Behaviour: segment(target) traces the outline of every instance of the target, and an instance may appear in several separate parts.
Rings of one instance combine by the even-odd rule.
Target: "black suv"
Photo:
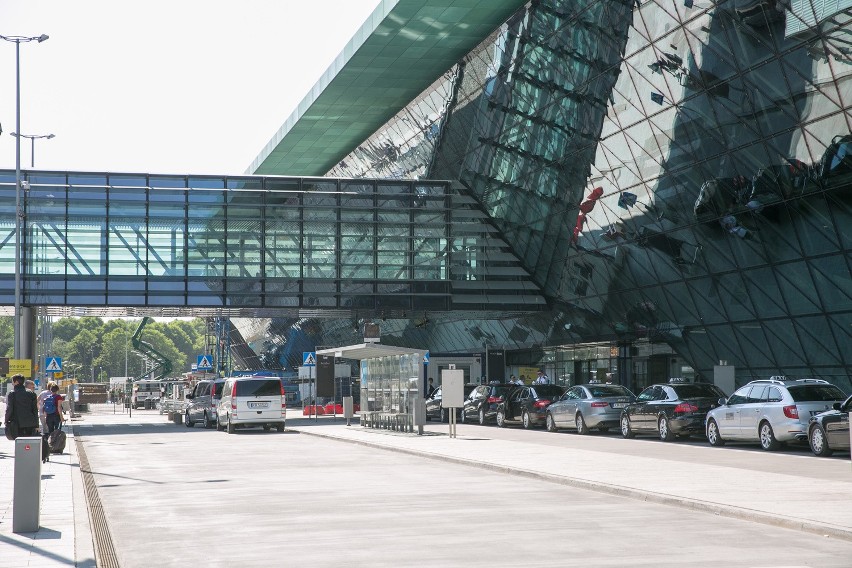
[[[704,434],[706,413],[717,406],[719,399],[725,397],[725,393],[715,385],[706,383],[670,382],[665,384],[657,384],[649,386],[640,393],[634,402],[627,405],[622,412],[620,418],[621,433],[626,438],[631,438],[638,434],[655,434],[665,441],[671,441],[677,436],[688,436],[692,434]]]
[[[495,384],[479,385],[473,389],[465,400],[460,417],[462,423],[476,420],[480,425],[484,425],[495,420],[498,405],[506,400],[507,395],[519,386],[510,384],[493,383]]]

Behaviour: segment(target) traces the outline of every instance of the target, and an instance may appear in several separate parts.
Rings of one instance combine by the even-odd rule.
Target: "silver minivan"
[[[286,412],[286,397],[281,379],[274,377],[233,377],[225,379],[222,396],[217,405],[217,429],[233,433],[237,427],[261,426],[266,430],[270,430],[274,425],[280,433],[285,430]]]
[[[211,428],[217,424],[217,409],[218,403],[222,395],[225,379],[209,379],[199,381],[195,386],[190,394],[186,396],[188,404],[185,413],[184,423],[188,427],[192,427],[198,422],[205,428]]]

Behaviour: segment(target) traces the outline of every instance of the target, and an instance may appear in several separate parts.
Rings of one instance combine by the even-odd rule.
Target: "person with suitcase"
[[[50,452],[57,454],[63,452],[66,444],[66,434],[61,430],[64,419],[64,415],[62,411],[62,405],[63,397],[58,394],[59,386],[55,383],[49,386],[52,394],[44,399],[42,406],[46,416],[48,431],[44,438],[43,446],[47,447],[49,451],[43,451],[43,462],[48,461]]]

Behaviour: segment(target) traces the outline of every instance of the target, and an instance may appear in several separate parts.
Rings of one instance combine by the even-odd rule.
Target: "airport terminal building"
[[[504,350],[508,366],[545,367],[554,379],[573,384],[608,373],[633,389],[674,376],[710,379],[720,360],[735,367],[737,382],[774,375],[815,376],[852,389],[852,254],[852,0],[488,0],[385,0],[251,166],[250,174],[398,180],[448,180],[455,198],[468,200],[488,232],[430,235],[427,224],[387,207],[359,260],[356,252],[366,235],[337,234],[327,248],[351,251],[349,260],[386,284],[387,296],[353,308],[349,318],[289,317],[239,321],[241,331],[266,361],[292,367],[307,346],[356,344],[364,321],[380,323],[382,343],[451,352]],[[439,294],[433,303],[396,299],[395,289],[417,290],[420,273],[452,253],[454,262],[446,266],[453,310]],[[393,239],[413,241],[417,254],[394,255]],[[480,298],[493,298],[512,308],[489,311]]]

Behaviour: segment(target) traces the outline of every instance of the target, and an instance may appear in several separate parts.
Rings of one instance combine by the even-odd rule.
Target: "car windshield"
[[[714,385],[705,383],[693,383],[691,384],[686,384],[676,385],[673,387],[678,396],[682,399],[692,398],[707,397],[717,398],[725,396],[723,392]]]
[[[236,382],[236,396],[281,396],[281,384],[279,379],[250,379],[248,380],[241,380]]]
[[[564,390],[563,388],[556,385],[541,385],[534,387],[534,389],[539,398],[558,398],[563,394]]]
[[[599,385],[595,386],[591,386],[587,387],[593,398],[598,398],[618,396],[632,396],[632,393],[625,387],[618,385]]]
[[[811,401],[837,401],[845,399],[845,394],[837,387],[833,385],[822,385],[810,384],[808,385],[802,385],[790,386],[788,390],[794,401],[798,402]]]

